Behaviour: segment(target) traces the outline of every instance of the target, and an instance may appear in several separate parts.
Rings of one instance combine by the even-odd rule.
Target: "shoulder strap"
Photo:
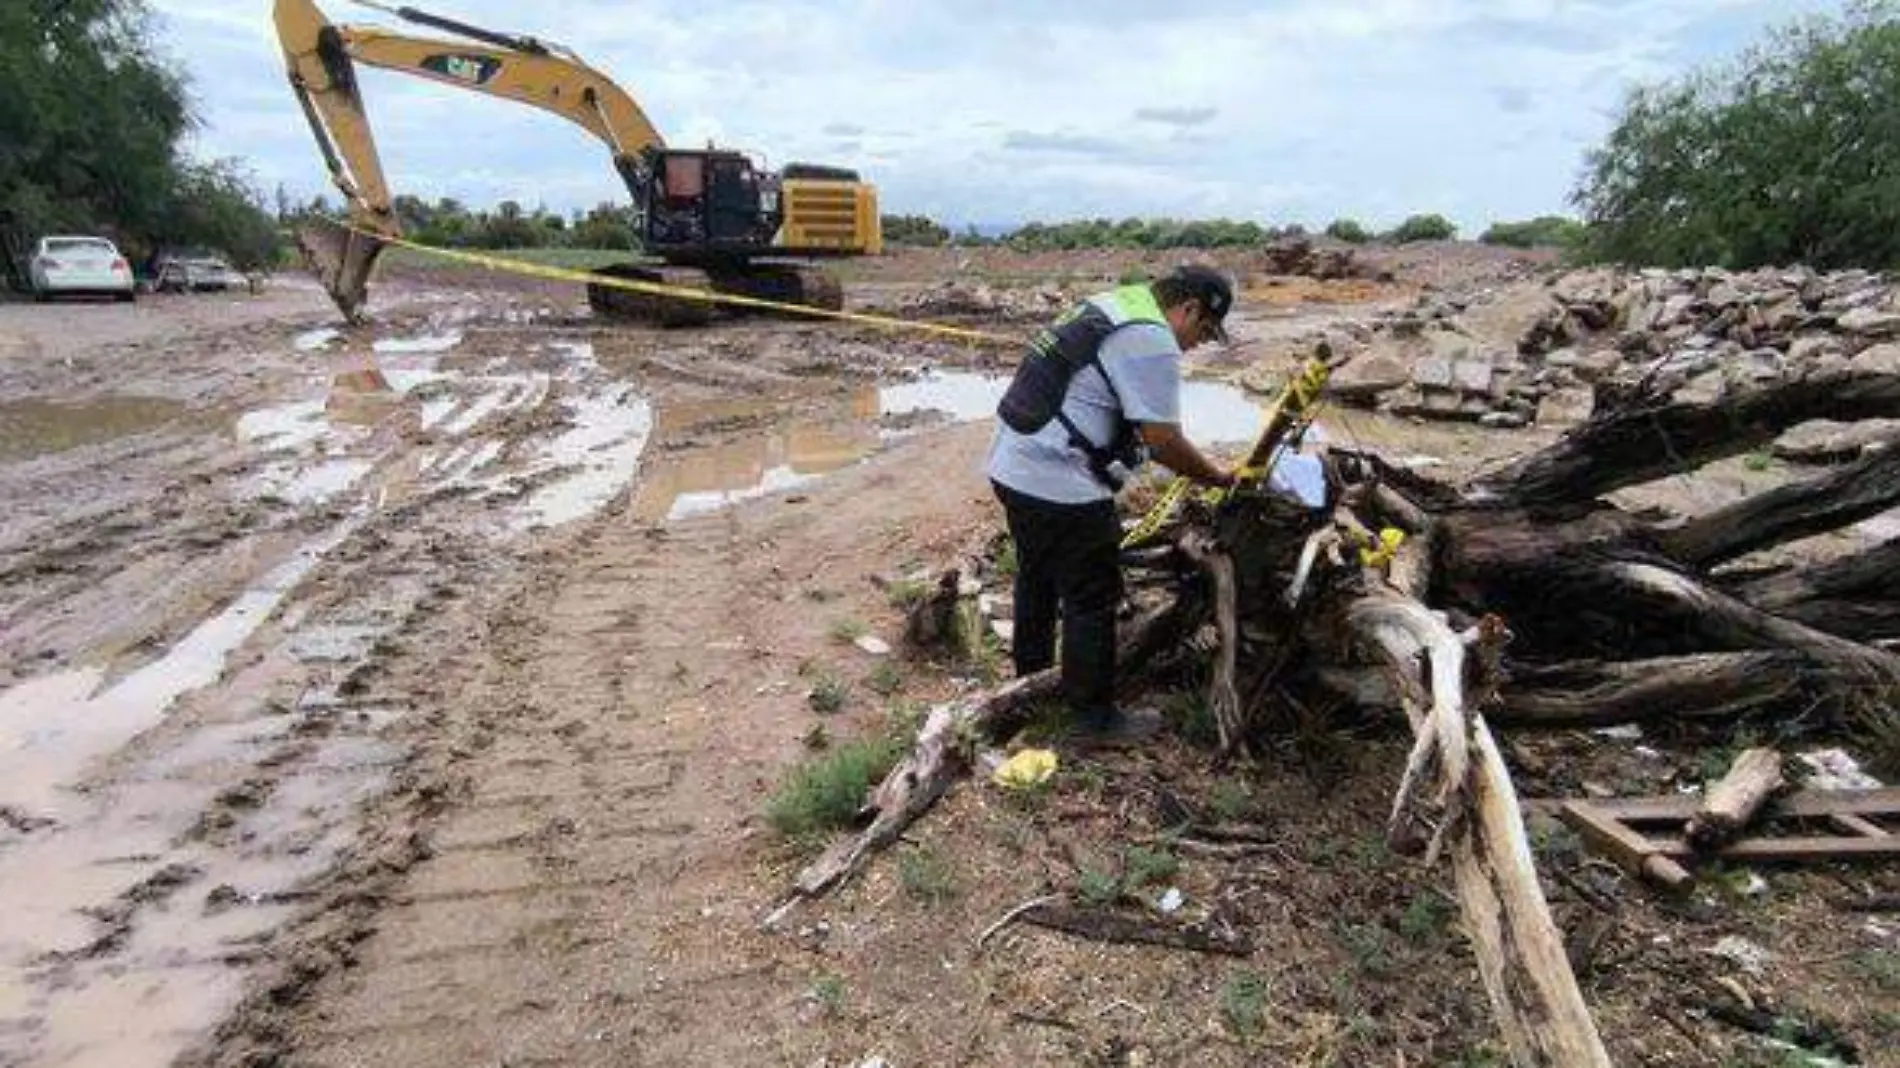
[[[1096,444],[1084,434],[1058,403],[1053,417],[1069,434],[1069,444],[1083,452],[1092,474],[1112,491],[1119,491],[1123,481],[1112,472],[1116,456],[1111,444]],[[1114,401],[1118,415],[1125,426],[1127,421],[1122,412],[1122,402],[1119,392],[1100,359],[1099,350],[1090,356],[1087,366],[1093,367],[1099,375]]]

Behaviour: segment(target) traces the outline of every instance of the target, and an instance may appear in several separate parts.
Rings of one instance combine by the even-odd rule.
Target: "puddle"
[[[320,441],[330,429],[325,418],[327,403],[323,401],[302,401],[250,411],[239,417],[236,430],[240,440],[273,449],[294,449]]]
[[[319,504],[329,502],[354,487],[375,465],[368,459],[347,459],[324,462],[313,466],[294,468],[274,467],[262,473],[254,480],[253,485],[258,495],[273,497],[294,504]]]
[[[648,522],[676,520],[717,510],[747,500],[799,488],[872,455],[894,434],[880,431],[878,421],[934,411],[960,423],[991,419],[1008,378],[965,372],[930,372],[913,381],[858,391],[837,405],[837,419],[825,423],[805,422],[709,447],[668,454],[650,461],[635,496],[634,516]],[[1182,388],[1186,430],[1196,441],[1211,444],[1250,443],[1262,423],[1260,405],[1235,386],[1191,381]],[[655,417],[661,434],[672,438],[703,426],[715,432],[721,427],[769,420],[773,409],[789,407],[790,401],[728,400],[663,407]]]
[[[13,462],[151,431],[186,415],[187,407],[181,402],[156,397],[109,397],[79,405],[26,400],[0,403],[0,462]]]
[[[582,395],[567,404],[569,417],[575,425],[550,443],[530,469],[537,472],[577,466],[579,470],[534,491],[520,509],[516,527],[555,526],[578,519],[597,511],[633,480],[653,424],[651,404],[628,389],[616,393]]]
[[[878,410],[884,416],[898,416],[923,411],[941,411],[960,423],[989,419],[1008,384],[1009,378],[965,372],[932,372],[914,381],[878,388]],[[1261,428],[1263,402],[1232,385],[1189,379],[1182,387],[1183,429],[1192,440],[1204,444],[1250,444]]]
[[[714,511],[745,500],[800,487],[861,460],[878,449],[881,439],[869,425],[798,425],[777,433],[749,437],[710,448],[678,454],[656,461],[642,474],[633,514],[644,521],[669,521]]]
[[[86,667],[24,683],[0,693],[0,803],[33,815],[56,817],[74,805],[68,789],[93,759],[116,750],[143,731],[160,722],[175,698],[215,682],[222,674],[227,656],[262,625],[284,598],[361,520],[351,520],[302,548],[218,614],[197,626],[158,660],[135,671],[101,692],[104,673],[99,667]]]
[[[882,387],[877,390],[878,413],[885,416],[899,416],[924,411],[943,412],[959,423],[990,418],[1008,383],[1008,378],[964,372],[931,372],[913,381]]]
[[[211,1034],[243,996],[249,964],[295,913],[310,887],[358,841],[360,806],[382,792],[407,750],[378,736],[404,710],[348,705],[291,713],[220,694],[213,723],[162,733],[123,755],[112,779],[78,792],[58,791],[57,810],[20,793],[17,754],[0,743],[0,802],[26,815],[52,814],[58,822],[0,840],[0,1064],[165,1065]],[[358,517],[305,548],[150,667],[95,697],[96,670],[44,680],[35,703],[20,699],[24,686],[0,695],[0,725],[15,726],[22,712],[90,721],[106,714],[160,718],[172,697],[222,676],[225,657],[271,615],[316,562],[362,520]],[[298,620],[278,649],[322,677],[341,678],[367,655],[375,640],[413,612],[423,585],[378,591],[371,601],[330,607],[314,622],[309,605],[292,605],[280,615],[285,627]],[[41,748],[23,755],[75,769],[81,762],[74,752]]]
[[[341,337],[340,331],[334,328],[320,328],[299,333],[293,340],[293,348],[299,352],[312,352],[326,347]]]
[[[306,886],[332,868],[357,835],[354,812],[384,788],[401,750],[366,736],[338,731],[280,777],[257,780],[266,762],[285,752],[270,739],[289,726],[285,716],[204,728],[133,771],[137,777],[94,801],[90,817],[26,839],[0,855],[0,1044],[26,1060],[0,1063],[131,1065],[167,1065],[213,1030],[239,1002],[247,979],[243,966],[294,914]],[[117,945],[100,946],[108,913],[128,917]],[[245,800],[227,802],[235,789]]]
[[[1262,429],[1264,402],[1231,385],[1202,381],[1188,381],[1183,384],[1181,396],[1183,433],[1196,444],[1251,444]]]
[[[463,335],[460,331],[451,331],[441,334],[433,334],[414,337],[381,339],[374,342],[371,349],[378,354],[437,354],[451,350],[462,343]]]

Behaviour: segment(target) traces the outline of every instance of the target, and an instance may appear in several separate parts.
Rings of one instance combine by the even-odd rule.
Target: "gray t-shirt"
[[[1112,498],[1112,492],[1091,473],[1085,453],[1069,443],[1069,431],[1054,418],[1034,435],[1019,434],[998,420],[987,467],[988,475],[997,482],[1026,495],[1055,503],[1078,504]],[[1107,336],[1099,351],[1099,365],[1113,382],[1127,420],[1140,423],[1180,423],[1181,351],[1171,329],[1164,325],[1142,322],[1124,326]],[[1071,380],[1061,409],[1088,439],[1101,447],[1112,441],[1118,420],[1115,399],[1094,366],[1078,368]]]

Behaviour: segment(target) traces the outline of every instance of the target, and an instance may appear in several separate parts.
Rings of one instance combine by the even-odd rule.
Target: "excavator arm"
[[[339,307],[353,319],[366,296],[368,275],[385,242],[368,235],[401,236],[356,75],[358,62],[534,106],[575,123],[607,145],[623,174],[642,149],[663,147],[663,140],[638,104],[614,82],[564,48],[528,37],[499,33],[413,9],[376,6],[409,21],[462,36],[466,42],[416,37],[376,28],[331,24],[312,0],[275,0],[274,20],[287,65],[287,75],[339,191],[347,201],[352,229],[327,228],[299,234],[299,244]]]

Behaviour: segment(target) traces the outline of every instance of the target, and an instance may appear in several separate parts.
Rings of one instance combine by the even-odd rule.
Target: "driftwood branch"
[[[1692,846],[1703,851],[1717,849],[1735,837],[1784,784],[1781,754],[1772,748],[1759,747],[1746,750],[1739,756],[1726,774],[1708,792],[1701,806],[1687,824],[1685,835]]]
[[[1419,743],[1407,768],[1408,779],[1430,767],[1440,775],[1434,798],[1457,806],[1444,817],[1456,821],[1447,835],[1466,926],[1476,951],[1480,971],[1514,1062],[1520,1065],[1609,1066],[1608,1057],[1577,984],[1539,884],[1509,774],[1482,717],[1462,706],[1463,643],[1454,631],[1422,605],[1385,590],[1374,590],[1345,608],[1346,628],[1377,650],[1396,679]],[[1400,805],[1425,793],[1417,783],[1400,786]]]
[[[1253,941],[1241,933],[1205,925],[1184,925],[1135,917],[1103,909],[1087,909],[1056,902],[1036,905],[1024,911],[1020,918],[1024,922],[1103,942],[1148,944],[1239,957],[1249,957],[1254,951]]]
[[[1242,705],[1236,686],[1236,669],[1239,641],[1236,599],[1237,591],[1233,560],[1202,535],[1191,535],[1181,540],[1182,549],[1206,574],[1212,586],[1213,613],[1219,640],[1209,683],[1208,702],[1217,724],[1220,746],[1222,753],[1246,752],[1247,747]]]

